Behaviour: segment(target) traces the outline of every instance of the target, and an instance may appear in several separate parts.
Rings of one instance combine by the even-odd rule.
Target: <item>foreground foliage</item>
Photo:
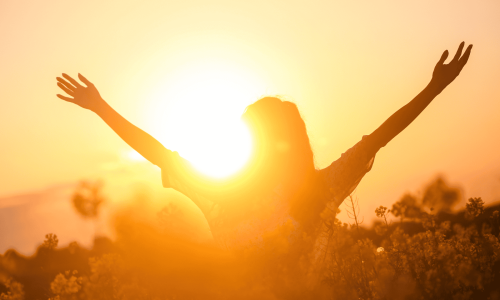
[[[451,187],[442,179],[438,179],[427,187],[420,198],[410,194],[405,195],[390,208],[381,206],[374,211],[379,220],[370,229],[360,225],[359,207],[355,198],[348,198],[342,208],[352,219],[352,224],[343,223],[326,211],[322,215],[328,228],[328,238],[321,254],[321,268],[311,275],[309,250],[312,242],[311,237],[303,236],[300,241],[301,249],[291,247],[286,239],[270,236],[264,240],[264,251],[257,255],[250,253],[228,254],[209,243],[196,242],[185,238],[185,232],[193,233],[195,228],[184,219],[181,211],[171,203],[156,214],[156,224],[150,224],[141,217],[137,206],[116,215],[114,224],[117,235],[115,242],[105,238],[97,238],[93,249],[85,249],[74,243],[65,248],[58,248],[57,235],[49,234],[34,256],[24,257],[11,250],[0,256],[0,300],[43,299],[60,300],[95,299],[350,299],[500,299],[500,244],[499,239],[500,214],[497,207],[485,207],[482,198],[470,198],[461,212],[452,213],[453,206],[459,202],[460,194],[458,189]],[[319,284],[310,284],[311,277],[317,277]],[[285,225],[281,231],[290,230]]]
[[[377,248],[370,239],[357,238],[357,234],[352,232],[346,224],[336,224],[332,231],[333,245],[330,249],[330,260],[327,267],[326,282],[333,287],[332,299],[343,299],[350,298],[336,292],[342,290],[353,298],[360,297],[364,299],[468,299],[472,298],[485,299],[491,295],[495,295],[493,283],[499,280],[499,269],[500,243],[497,235],[492,234],[492,224],[498,230],[498,211],[494,211],[491,222],[484,222],[479,230],[475,224],[465,227],[459,224],[451,225],[450,221],[439,222],[435,215],[425,214],[413,224],[422,226],[423,231],[412,235],[405,233],[405,223],[387,226],[381,246]],[[469,199],[471,206],[483,203]],[[469,208],[466,213],[475,214]],[[385,206],[378,209],[384,212]]]

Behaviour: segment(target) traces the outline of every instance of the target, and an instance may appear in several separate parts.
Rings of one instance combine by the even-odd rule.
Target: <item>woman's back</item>
[[[377,149],[372,142],[369,136],[364,136],[362,140],[346,152],[328,167],[315,172],[312,182],[308,182],[306,188],[296,183],[289,184],[286,180],[279,181],[264,193],[254,194],[244,187],[230,187],[221,185],[221,189],[228,189],[224,200],[213,198],[224,193],[207,193],[199,174],[189,163],[182,158],[175,152],[170,152],[168,167],[162,170],[162,178],[163,186],[175,189],[188,197],[195,202],[204,214],[209,224],[216,242],[223,248],[237,250],[262,247],[265,239],[273,236],[277,238],[278,233],[286,235],[288,242],[293,243],[293,236],[299,234],[307,234],[317,238],[322,237],[323,223],[334,219],[337,208],[346,197],[351,194],[362,178],[371,169]]]

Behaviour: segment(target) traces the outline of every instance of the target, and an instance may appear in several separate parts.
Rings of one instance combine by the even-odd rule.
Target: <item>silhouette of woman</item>
[[[248,106],[242,117],[250,129],[254,146],[252,158],[243,170],[228,179],[214,180],[200,174],[175,152],[168,150],[154,138],[129,122],[104,101],[94,84],[78,73],[79,78],[86,86],[65,74],[57,78],[57,85],[71,97],[56,95],[61,99],[71,102],[96,113],[128,144],[150,162],[161,168],[163,186],[177,190],[191,199],[205,215],[215,240],[224,248],[236,250],[260,247],[270,239],[283,237],[290,242],[299,241],[305,234],[313,239],[312,248],[317,250],[322,247],[327,224],[333,220],[338,206],[352,193],[363,177],[372,167],[376,153],[411,123],[445,87],[457,77],[468,60],[473,45],[470,45],[462,55],[463,41],[449,64],[444,64],[449,52],[444,52],[434,69],[431,81],[415,98],[395,113],[371,134],[363,136],[361,140],[327,168],[320,170],[315,169],[312,152],[304,123],[295,104],[268,96]]]

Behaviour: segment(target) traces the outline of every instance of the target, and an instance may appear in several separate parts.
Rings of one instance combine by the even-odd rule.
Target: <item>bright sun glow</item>
[[[246,106],[257,100],[264,92],[263,85],[251,73],[226,62],[214,61],[213,62],[193,63],[170,73],[164,84],[152,94],[152,108],[148,115],[153,134],[168,148],[178,152],[183,157],[187,159],[198,169],[204,173],[214,177],[225,177],[239,170],[247,161],[251,153],[251,139],[247,128],[240,118]]]
[[[131,150],[126,153],[127,158],[133,161],[143,161],[145,160],[143,156],[136,151],[135,150]]]

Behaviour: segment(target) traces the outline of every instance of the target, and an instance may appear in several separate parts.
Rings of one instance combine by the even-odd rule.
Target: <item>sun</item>
[[[252,143],[248,129],[240,118],[246,106],[252,103],[265,93],[264,86],[257,76],[248,70],[234,63],[219,60],[215,61],[194,62],[171,72],[165,82],[152,95],[151,108],[148,114],[149,127],[153,128],[154,134],[168,149],[179,152],[182,157],[188,160],[200,171],[210,176],[219,178],[228,176],[236,172],[243,167],[250,157],[252,149]]]

